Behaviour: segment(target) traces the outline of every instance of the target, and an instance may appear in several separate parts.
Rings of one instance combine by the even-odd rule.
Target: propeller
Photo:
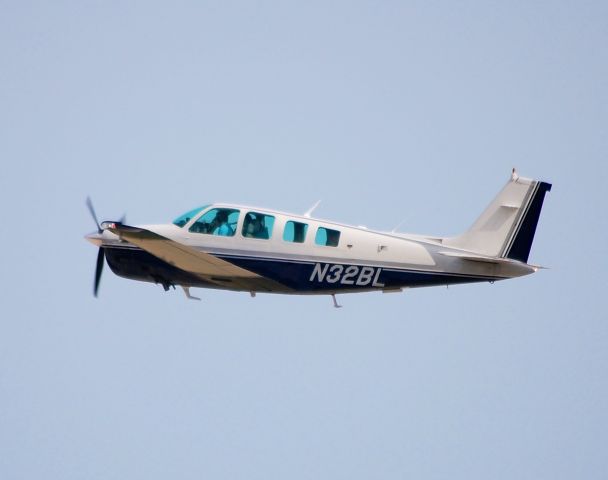
[[[97,230],[100,235],[103,231],[97,219],[97,218],[93,205],[92,201],[90,197],[87,197],[86,202],[86,204],[97,227]]]
[[[103,268],[105,257],[105,255],[103,247],[100,247],[98,253],[96,267],[94,287],[94,296],[97,298],[99,285]]]
[[[100,247],[98,253],[97,257],[94,284],[94,288],[93,292],[95,297],[97,297],[100,281],[105,259],[105,255],[103,247]],[[97,231],[100,235],[103,231],[99,223],[90,197],[87,197],[86,204],[97,227]]]

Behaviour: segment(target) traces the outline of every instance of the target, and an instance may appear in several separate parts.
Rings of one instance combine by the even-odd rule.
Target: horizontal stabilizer
[[[457,258],[465,260],[479,262],[497,264],[510,264],[516,262],[510,259],[498,257],[493,257],[468,253],[444,251],[445,252],[438,252],[439,254],[444,256]]]

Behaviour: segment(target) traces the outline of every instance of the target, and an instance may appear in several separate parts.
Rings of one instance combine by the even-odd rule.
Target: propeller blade
[[[102,229],[97,219],[97,217],[91,200],[90,197],[87,197],[86,202],[86,204],[98,229],[98,233],[102,233]]]
[[[104,264],[105,257],[104,248],[99,248],[97,259],[94,287],[94,296],[97,297],[99,285]]]

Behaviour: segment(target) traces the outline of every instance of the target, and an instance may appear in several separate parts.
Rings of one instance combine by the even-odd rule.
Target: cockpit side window
[[[173,222],[173,224],[179,227],[184,227],[193,218],[203,210],[209,206],[207,205],[189,211],[175,219]]]
[[[275,218],[274,216],[273,216],[255,212],[248,212],[244,219],[242,231],[242,235],[248,238],[267,239],[271,239]]]
[[[315,239],[316,245],[337,247],[339,243],[340,235],[339,231],[326,228],[322,227],[318,227]]]
[[[239,210],[226,208],[214,208],[205,213],[190,227],[189,232],[223,236],[234,236],[239,216]]]
[[[307,231],[308,227],[308,224],[292,221],[287,221],[284,228],[283,236],[283,240],[287,242],[302,243],[305,241]]]

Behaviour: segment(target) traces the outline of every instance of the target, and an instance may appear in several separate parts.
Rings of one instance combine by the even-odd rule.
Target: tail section
[[[467,232],[459,236],[444,239],[444,245],[490,256],[506,258],[527,262],[543,203],[545,193],[551,190],[551,184],[518,176],[514,169],[510,180]]]

